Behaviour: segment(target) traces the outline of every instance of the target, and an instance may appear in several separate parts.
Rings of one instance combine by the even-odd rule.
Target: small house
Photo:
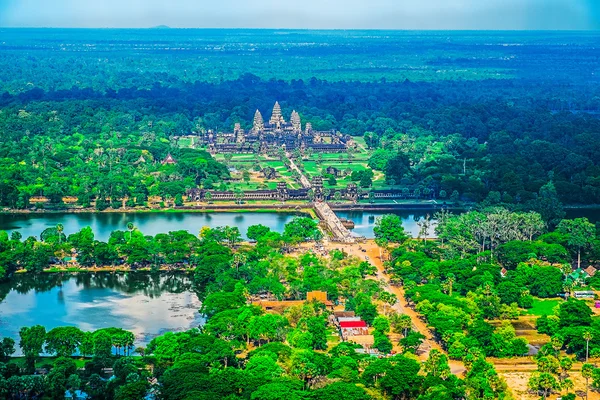
[[[326,174],[331,175],[337,178],[344,176],[344,175],[343,171],[337,168],[330,166],[326,168],[325,173]]]
[[[169,153],[165,159],[162,162],[163,165],[167,164],[172,165],[176,164],[176,162],[175,160],[170,153]]]
[[[597,270],[596,268],[590,265],[585,269],[583,270],[590,276],[588,277],[592,277],[596,274]]]
[[[585,270],[581,269],[576,269],[566,277],[566,281],[572,283],[576,286],[584,285],[585,284],[585,280],[589,278],[589,276]]]
[[[368,333],[368,329],[367,325],[365,321],[360,320],[358,321],[345,321],[339,322],[339,324],[341,335],[344,340],[348,340],[348,337],[352,336],[367,335]]]
[[[276,179],[277,177],[277,170],[271,167],[266,167],[261,170],[261,171],[265,179],[269,180]]]
[[[343,317],[353,317],[355,316],[355,312],[353,311],[334,311],[333,313],[334,317],[338,318]]]

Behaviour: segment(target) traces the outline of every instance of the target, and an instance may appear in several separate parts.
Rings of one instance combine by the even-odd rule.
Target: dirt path
[[[329,243],[325,246],[329,249],[340,249],[351,255],[363,260],[367,258],[370,263],[376,266],[377,270],[376,278],[382,283],[385,290],[396,295],[398,302],[391,308],[399,313],[409,315],[413,324],[413,329],[423,334],[426,338],[420,348],[419,358],[423,360],[427,359],[431,350],[434,349],[444,352],[441,346],[433,338],[432,332],[416,311],[406,305],[407,303],[404,291],[402,287],[394,286],[390,284],[390,277],[385,273],[383,264],[381,257],[380,248],[375,244],[373,240],[368,240],[364,243],[360,244],[347,245],[336,243]],[[451,360],[449,363],[453,374],[460,375],[466,371],[461,361]],[[364,253],[360,248],[366,250]]]
[[[325,243],[328,250],[337,249],[344,250],[345,252],[362,260],[368,257],[368,261],[377,267],[377,279],[382,283],[385,290],[396,295],[399,302],[393,307],[395,311],[409,315],[413,323],[413,328],[427,337],[421,348],[420,359],[426,360],[432,348],[443,351],[439,343],[434,340],[432,332],[416,311],[406,305],[406,300],[403,288],[390,285],[390,278],[384,271],[383,263],[380,257],[380,250],[373,240],[369,240],[361,244],[346,245],[337,243]],[[535,361],[530,357],[517,357],[519,358],[503,359],[488,358],[487,361],[493,364],[496,370],[505,380],[515,399],[520,400],[534,400],[540,397],[528,392],[527,383],[531,375],[537,368]],[[575,385],[574,390],[580,392],[585,391],[585,381],[580,374],[582,362],[576,362],[569,374]],[[460,376],[465,372],[465,368],[461,361],[451,360],[449,363],[453,374]],[[590,391],[589,400],[600,400],[600,393]],[[556,393],[550,396],[548,400],[560,398],[560,394]],[[360,248],[365,249],[364,253]]]

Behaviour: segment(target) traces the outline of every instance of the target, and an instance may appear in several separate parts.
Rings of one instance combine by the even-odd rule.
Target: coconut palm
[[[132,237],[132,233],[135,228],[135,226],[132,222],[128,222],[127,224],[127,228],[129,232],[129,239],[130,241]]]
[[[62,237],[64,229],[64,228],[63,224],[60,223],[56,225],[56,231],[58,235],[58,242],[60,245],[62,241]]]
[[[583,338],[586,342],[586,363],[588,362],[589,356],[589,343],[593,338],[593,336],[591,332],[586,330],[583,334]]]

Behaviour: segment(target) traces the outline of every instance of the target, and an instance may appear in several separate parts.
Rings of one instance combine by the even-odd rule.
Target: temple
[[[268,122],[265,121],[260,111],[256,110],[250,130],[244,130],[239,122],[235,124],[233,132],[216,132],[209,130],[202,135],[201,142],[207,146],[209,152],[213,154],[220,153],[249,153],[276,154],[282,148],[287,151],[299,149],[303,151],[309,148],[316,152],[333,153],[346,152],[349,148],[353,148],[355,144],[351,137],[335,130],[327,131],[315,131],[310,123],[306,123],[303,128],[300,114],[294,110],[291,114],[288,122],[284,117],[280,105],[276,101]]]

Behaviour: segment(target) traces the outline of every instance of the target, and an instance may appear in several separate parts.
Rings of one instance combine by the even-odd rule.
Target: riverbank
[[[149,207],[137,208],[122,207],[117,209],[109,208],[102,210],[98,210],[93,207],[82,208],[77,206],[58,209],[14,209],[4,208],[0,210],[0,214],[50,214],[73,213],[167,213],[194,212],[232,212],[236,213],[253,212],[269,213],[274,212],[301,212],[314,215],[314,210],[310,202],[300,201],[282,203],[278,201],[250,201],[243,204],[230,202],[195,203],[189,202],[181,206],[174,206],[166,208],[153,208]],[[328,201],[328,205],[335,211],[409,211],[446,209],[454,211],[465,211],[477,206],[473,203],[465,203],[457,204],[445,201],[441,202],[434,200],[418,201],[392,200],[383,202],[379,201],[372,203],[365,201],[361,201],[357,203]],[[567,213],[579,210],[600,211],[600,204],[590,204],[588,205],[567,205],[563,207]]]
[[[102,214],[121,213],[169,213],[192,212],[234,212],[238,213],[249,212],[262,212],[266,213],[275,212],[307,212],[312,210],[311,204],[305,202],[283,203],[260,203],[255,203],[238,204],[230,203],[215,203],[198,205],[195,203],[189,203],[186,205],[167,208],[151,208],[147,207],[139,208],[131,208],[125,207],[116,209],[110,208],[103,210],[98,210],[92,207],[84,208],[40,209],[9,209],[5,208],[0,210],[0,214],[61,214],[92,213]]]
[[[159,273],[165,272],[176,273],[189,273],[194,272],[194,268],[190,267],[179,268],[175,268],[167,266],[162,266],[157,270],[153,271],[151,267],[135,268],[135,269],[128,266],[98,266],[92,267],[70,266],[61,267],[53,266],[43,270],[42,273],[54,274],[57,273],[68,273],[66,274],[75,273],[77,274],[82,273],[132,273],[141,272],[148,273],[152,272]],[[25,269],[15,271],[15,274],[26,274],[30,272]]]

